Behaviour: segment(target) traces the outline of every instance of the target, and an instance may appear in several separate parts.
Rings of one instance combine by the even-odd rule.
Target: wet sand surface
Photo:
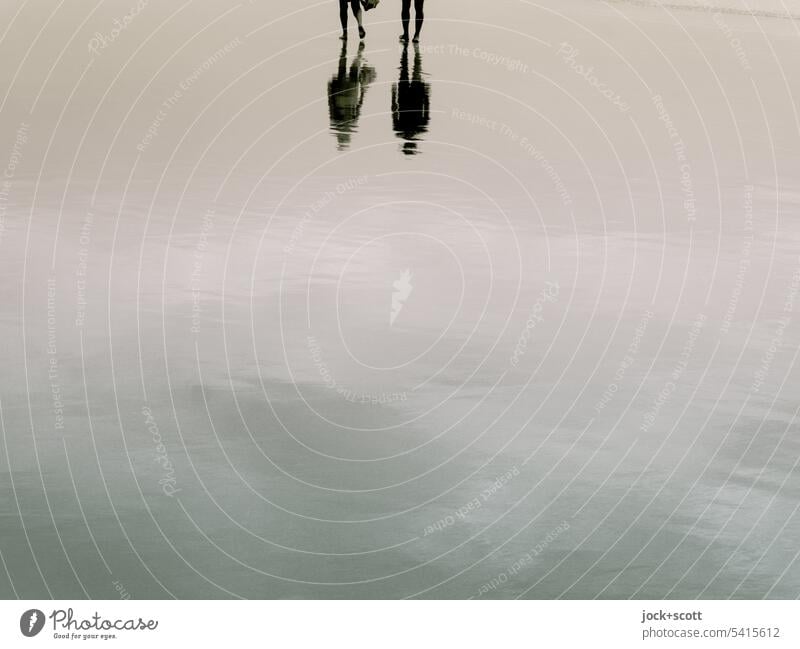
[[[368,36],[361,51],[354,31],[342,50],[334,2],[275,7],[273,3],[135,4],[117,1],[46,11],[15,2],[0,47],[0,168],[0,345],[3,371],[0,377],[0,596],[30,598],[488,598],[793,598],[798,596],[798,315],[800,308],[800,149],[798,28],[767,2],[755,17],[737,10],[693,10],[631,2],[431,2],[420,47],[399,45],[399,9],[386,2],[366,16]]]

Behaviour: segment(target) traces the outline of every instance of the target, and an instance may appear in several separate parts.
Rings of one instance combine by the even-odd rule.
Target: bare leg
[[[403,33],[399,39],[404,42],[408,42],[409,38],[409,26],[410,20],[411,0],[402,0],[402,14],[401,14],[403,29]]]
[[[415,33],[413,41],[417,44],[419,41],[424,19],[424,11],[423,7],[424,3],[424,0],[415,0]]]
[[[363,11],[359,0],[351,0],[350,2],[353,13],[357,20],[360,38],[363,40],[366,34],[365,30],[363,26]]]
[[[347,37],[348,17],[348,0],[339,0],[339,7],[340,21],[342,29],[342,34],[341,38],[346,41]]]

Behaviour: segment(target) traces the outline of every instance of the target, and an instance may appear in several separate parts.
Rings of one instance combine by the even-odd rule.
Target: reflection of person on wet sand
[[[415,43],[414,48],[415,53],[413,71],[409,79],[408,46],[404,46],[401,58],[400,75],[399,81],[392,88],[392,105],[393,127],[397,136],[404,140],[403,152],[408,155],[417,154],[417,142],[422,134],[427,132],[430,119],[430,87],[422,78],[422,62],[419,48]]]
[[[356,130],[358,121],[368,85],[377,78],[376,71],[365,63],[363,56],[364,44],[361,43],[356,56],[348,69],[347,64],[347,46],[345,41],[340,54],[337,75],[332,78],[328,84],[329,113],[332,132],[336,135],[338,143],[338,150],[345,150],[351,142],[352,133]]]

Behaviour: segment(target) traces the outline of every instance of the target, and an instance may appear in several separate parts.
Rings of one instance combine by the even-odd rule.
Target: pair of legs
[[[413,41],[418,43],[424,20],[424,9],[423,11],[424,0],[414,0],[415,20],[415,32]],[[402,0],[402,13],[403,35],[399,38],[406,43],[409,39],[409,28],[410,24],[411,0]]]
[[[348,6],[349,4],[358,23],[359,33],[361,39],[365,38],[365,31],[362,22],[362,9],[360,4],[360,0],[339,0],[340,18],[342,29],[342,39],[347,40],[348,14]]]

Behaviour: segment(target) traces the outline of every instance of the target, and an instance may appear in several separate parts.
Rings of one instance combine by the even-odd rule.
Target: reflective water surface
[[[794,597],[798,596],[797,433],[798,186],[797,65],[789,22],[724,13],[722,18],[747,47],[747,71],[710,13],[578,0],[538,3],[429,3],[421,44],[398,44],[399,18],[386,2],[366,16],[367,39],[341,42],[334,3],[283,8],[204,1],[203,13],[149,5],[117,39],[93,53],[85,48],[94,31],[105,34],[128,5],[111,1],[80,28],[88,9],[70,5],[25,61],[22,40],[35,37],[33,17],[0,45],[4,57],[1,165],[12,170],[2,195],[0,443],[0,592],[4,597],[133,598],[595,598]]]

